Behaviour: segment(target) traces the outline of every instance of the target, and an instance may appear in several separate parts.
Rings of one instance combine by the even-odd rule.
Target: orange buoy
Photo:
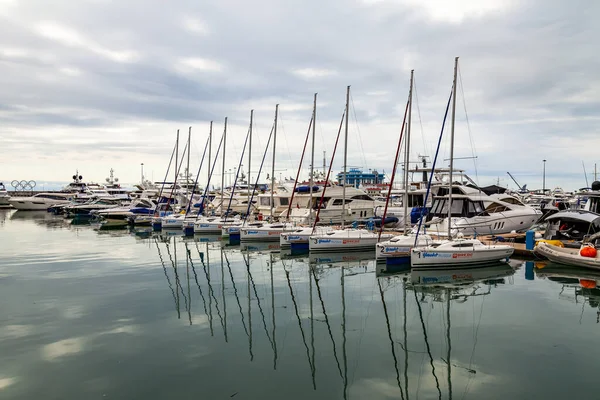
[[[579,252],[580,256],[584,257],[595,258],[597,255],[597,251],[594,246],[586,245],[581,248]]]
[[[596,282],[595,280],[581,279],[580,280],[580,285],[584,288],[588,289],[592,289],[596,288]]]

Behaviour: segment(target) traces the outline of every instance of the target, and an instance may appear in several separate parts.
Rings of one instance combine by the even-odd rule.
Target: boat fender
[[[592,245],[591,244],[587,244],[583,246],[582,246],[579,252],[580,256],[585,257],[594,258],[597,256],[597,252],[596,248]]]
[[[564,244],[562,241],[558,240],[553,240],[539,239],[541,240],[537,240],[535,244],[537,246],[538,243],[542,242],[552,246],[563,247],[564,249]]]

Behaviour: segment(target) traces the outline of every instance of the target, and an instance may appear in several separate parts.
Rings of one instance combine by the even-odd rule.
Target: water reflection
[[[535,273],[538,278],[547,279],[556,283],[561,288],[558,292],[558,298],[564,300],[577,304],[581,304],[581,312],[579,321],[581,324],[586,305],[596,313],[595,323],[600,323],[600,288],[597,287],[600,280],[600,271],[593,270],[551,263],[541,262],[536,264]]]
[[[407,323],[407,292],[412,291],[419,318],[423,342],[435,384],[436,397],[441,400],[443,395],[440,379],[436,366],[441,360],[446,367],[446,392],[448,400],[453,398],[452,366],[462,368],[472,375],[477,372],[472,368],[476,341],[473,346],[472,356],[468,367],[460,366],[452,362],[451,307],[452,303],[464,303],[474,297],[490,295],[492,288],[505,283],[507,278],[511,277],[514,273],[514,269],[505,263],[501,263],[478,268],[417,270],[406,269],[396,272],[392,272],[383,267],[378,271],[378,284],[394,366],[396,381],[402,399],[410,399],[408,372],[409,368],[409,355]],[[424,315],[423,305],[441,303],[445,310],[442,316],[445,327],[444,338],[446,345],[446,353],[438,358],[434,356],[428,330],[429,323]],[[397,285],[402,286],[402,301],[403,313],[402,340],[394,340],[385,295],[385,290]],[[396,350],[397,343],[402,351],[404,361],[402,382]],[[464,394],[468,392],[471,377],[468,378]],[[417,397],[419,392],[417,387],[416,393]]]
[[[489,296],[494,288],[505,284],[515,270],[505,263],[470,269],[397,271],[378,264],[366,254],[354,254],[349,257],[342,254],[320,255],[317,259],[307,255],[290,258],[271,252],[238,251],[215,243],[204,243],[172,237],[163,238],[162,243],[157,235],[154,239],[161,264],[165,250],[172,265],[171,269],[162,267],[179,319],[182,304],[192,324],[192,296],[188,285],[187,296],[181,287],[177,264],[177,243],[184,248],[186,256],[186,270],[190,269],[202,304],[201,311],[207,317],[211,337],[215,334],[213,323],[219,321],[225,343],[245,337],[249,361],[255,361],[256,356],[254,324],[258,323],[270,350],[272,370],[278,370],[280,340],[288,344],[293,330],[288,324],[294,320],[296,344],[301,349],[312,390],[317,391],[321,385],[332,385],[323,378],[331,373],[326,365],[332,365],[339,380],[341,397],[350,398],[357,368],[355,358],[356,334],[366,327],[348,329],[348,280],[363,275],[366,279],[376,273],[375,284],[382,323],[377,329],[385,333],[397,394],[402,399],[418,396],[422,389],[418,381],[432,379],[435,398],[453,398],[453,369],[458,368],[470,375],[476,374],[473,356],[467,365],[455,362],[452,353],[452,304],[463,304],[476,297]],[[442,304],[445,349],[439,348],[437,334],[431,332],[431,314],[434,304]],[[421,366],[415,378],[415,366],[408,365],[420,356],[426,356],[429,372]],[[393,321],[399,307],[401,311],[401,328],[397,329]],[[390,303],[389,294],[399,289],[403,292]],[[409,314],[416,312],[417,320],[409,329]],[[352,325],[356,324],[357,310],[350,311]],[[351,303],[355,303],[356,287],[351,287]],[[284,337],[279,340],[278,329],[284,329]],[[465,385],[468,392],[471,378],[467,378]],[[278,318],[286,323],[280,327],[277,323]],[[323,291],[323,281],[327,287],[327,297]],[[196,271],[200,264],[204,274]],[[239,276],[244,271],[245,279]]]
[[[410,271],[377,265],[372,254],[285,254],[270,247],[232,247],[217,237],[185,237],[152,232],[142,228],[101,233],[90,228],[61,225],[62,231],[49,233],[43,219],[11,219],[11,212],[0,229],[0,239],[9,245],[0,266],[0,320],[10,322],[0,328],[0,350],[11,362],[0,365],[0,377],[15,377],[15,383],[1,391],[6,398],[39,398],[51,387],[50,398],[107,397],[140,398],[192,398],[198,394],[198,380],[206,398],[256,398],[321,399],[538,398],[557,399],[572,395],[594,398],[592,389],[584,384],[593,378],[593,367],[600,354],[596,351],[600,273],[546,264],[534,268],[536,280],[527,280],[528,269],[514,276],[515,263],[460,270]],[[52,361],[57,368],[49,368],[44,350],[57,344],[82,343],[76,351],[66,352]],[[143,378],[148,385],[130,385]],[[90,377],[103,381],[101,389]]]

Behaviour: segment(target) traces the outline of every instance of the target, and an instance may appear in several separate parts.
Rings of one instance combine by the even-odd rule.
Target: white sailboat
[[[361,251],[375,248],[375,244],[381,239],[386,240],[393,236],[390,234],[380,234],[364,229],[344,229],[347,206],[346,197],[347,153],[348,143],[348,124],[350,91],[350,87],[348,85],[346,95],[345,120],[344,137],[345,135],[344,151],[343,174],[343,180],[341,206],[341,229],[323,233],[317,233],[309,237],[309,252],[319,252],[324,251],[328,252],[335,251]]]
[[[486,245],[477,239],[464,239],[452,240],[452,227],[449,223],[447,233],[449,240],[445,241],[440,244],[431,245],[421,248],[413,248],[411,251],[411,264],[412,268],[445,267],[454,266],[458,267],[489,263],[495,261],[506,260],[513,254],[514,250],[513,246],[503,245]],[[452,182],[454,154],[454,139],[456,104],[457,80],[458,57],[455,58],[452,100],[451,134],[450,137],[450,165],[449,172],[450,176],[449,183],[450,187],[448,195],[448,220],[452,219],[453,204],[452,201]]]
[[[221,234],[221,230],[226,217],[222,215],[218,215],[216,216],[199,216],[195,218],[193,230],[197,234],[211,235],[214,234]],[[222,168],[221,181],[220,204],[223,204],[224,198],[225,160],[225,150],[227,134],[227,116],[224,122],[224,131],[216,155],[217,158],[222,146],[223,151],[222,156]],[[217,160],[215,157],[214,165],[209,170],[209,182]],[[210,165],[210,151],[209,153],[209,167]],[[211,127],[211,131],[210,135],[212,135],[212,124]],[[220,206],[220,210],[224,209]]]
[[[249,226],[247,225],[240,228],[240,239],[242,242],[247,241],[275,241],[279,242],[281,233],[292,230],[296,227],[293,224],[285,222],[281,223],[274,223],[274,217],[273,198],[274,194],[273,189],[275,186],[275,169],[276,141],[278,114],[279,105],[277,103],[275,110],[275,115],[273,133],[273,151],[272,160],[270,204],[270,223],[263,223],[258,226]]]
[[[420,235],[411,232],[410,217],[408,212],[409,194],[409,186],[408,182],[409,172],[409,164],[412,112],[412,98],[414,78],[414,69],[411,73],[409,94],[408,107],[408,119],[406,128],[406,132],[404,168],[404,182],[403,205],[402,209],[403,215],[403,234],[390,238],[389,240],[381,241],[376,245],[376,260],[386,262],[386,264],[410,264],[410,250],[415,247],[426,246],[434,241],[429,235]]]
[[[186,218],[189,218],[185,210],[181,210],[179,214],[173,214],[162,217],[162,229],[182,229]],[[184,177],[185,181],[185,197],[188,201],[188,206],[191,199],[191,195],[188,199],[188,188],[190,156],[191,152],[190,150],[191,140],[191,127],[189,127],[187,147],[184,150],[184,154],[187,149],[187,165],[186,172]],[[177,179],[180,175],[177,170],[174,185],[177,184]]]

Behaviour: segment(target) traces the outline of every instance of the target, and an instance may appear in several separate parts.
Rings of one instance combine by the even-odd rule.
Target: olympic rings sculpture
[[[17,191],[32,191],[36,186],[36,182],[33,180],[28,181],[24,180],[18,181],[19,180],[14,180],[11,182],[11,186]]]

